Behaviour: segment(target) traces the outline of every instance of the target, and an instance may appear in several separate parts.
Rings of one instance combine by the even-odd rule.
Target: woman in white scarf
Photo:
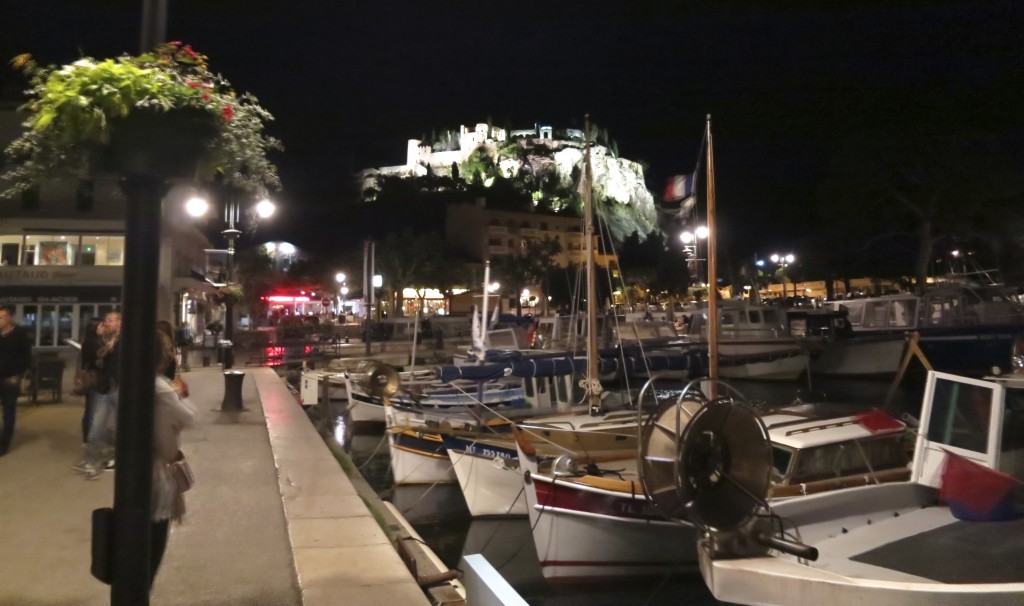
[[[183,456],[180,450],[180,434],[183,429],[193,425],[197,414],[188,400],[180,397],[164,374],[164,370],[173,358],[173,348],[168,338],[161,332],[157,330],[157,374],[155,378],[154,443],[151,531],[151,584],[155,577],[164,553],[168,539],[171,519],[180,523],[185,513],[183,487],[179,486],[171,470],[171,464]]]

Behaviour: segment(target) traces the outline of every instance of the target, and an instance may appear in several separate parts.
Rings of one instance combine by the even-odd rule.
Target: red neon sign
[[[266,297],[267,301],[281,303],[303,303],[310,302],[310,297],[306,296],[297,296],[275,295]]]

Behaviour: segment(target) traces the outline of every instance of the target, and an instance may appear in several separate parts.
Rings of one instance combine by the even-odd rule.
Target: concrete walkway
[[[427,605],[428,601],[318,434],[277,375],[268,368],[247,368],[243,390],[244,412],[217,412],[223,393],[223,376],[218,368],[202,368],[186,374],[199,415],[197,426],[183,435],[183,448],[197,476],[197,486],[186,495],[188,511],[185,524],[173,527],[164,561],[155,583],[150,603],[162,605],[356,605]],[[87,605],[109,603],[109,587],[90,577],[91,510],[113,504],[113,471],[92,482],[70,468],[81,458],[81,398],[65,394],[63,403],[19,406],[16,433],[10,454],[0,459],[0,606]]]

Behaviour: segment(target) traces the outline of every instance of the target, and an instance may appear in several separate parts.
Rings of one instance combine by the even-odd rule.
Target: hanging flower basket
[[[208,179],[218,176],[231,185],[261,194],[280,187],[276,169],[266,156],[267,151],[280,148],[279,142],[264,133],[264,125],[274,118],[250,94],[237,94],[225,79],[209,71],[206,57],[178,42],[164,44],[151,53],[100,60],[84,58],[68,65],[41,67],[28,55],[21,55],[12,62],[30,77],[29,100],[21,109],[28,112],[25,133],[8,146],[9,168],[3,176],[9,184],[3,194],[10,197],[62,174],[76,178],[100,172],[168,178],[177,177]]]
[[[217,289],[215,293],[211,294],[210,298],[215,304],[238,303],[242,301],[244,295],[240,286],[236,284],[228,284]]]

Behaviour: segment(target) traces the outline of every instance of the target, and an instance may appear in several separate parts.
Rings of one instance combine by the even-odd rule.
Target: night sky
[[[626,2],[427,2],[420,0],[378,0],[374,2],[169,0],[168,39],[190,43],[240,90],[251,91],[277,118],[271,132],[284,141],[286,152],[276,158],[286,188],[279,197],[287,206],[265,233],[315,247],[329,240],[321,227],[329,206],[340,202],[349,175],[363,168],[404,163],[406,140],[491,119],[495,125],[579,127],[586,112],[617,141],[621,156],[648,163],[648,185],[657,195],[668,175],[694,170],[706,113],[713,114],[718,201],[723,230],[740,249],[782,247],[805,231],[816,183],[825,172],[830,152],[846,136],[879,127],[898,136],[905,123],[919,121],[968,127],[999,136],[1024,137],[1024,3],[951,1],[803,2],[680,2],[633,0]],[[141,0],[29,0],[5,11],[0,22],[0,59],[31,51],[43,63],[138,52]],[[5,68],[0,82],[5,100],[18,99],[19,77]]]

